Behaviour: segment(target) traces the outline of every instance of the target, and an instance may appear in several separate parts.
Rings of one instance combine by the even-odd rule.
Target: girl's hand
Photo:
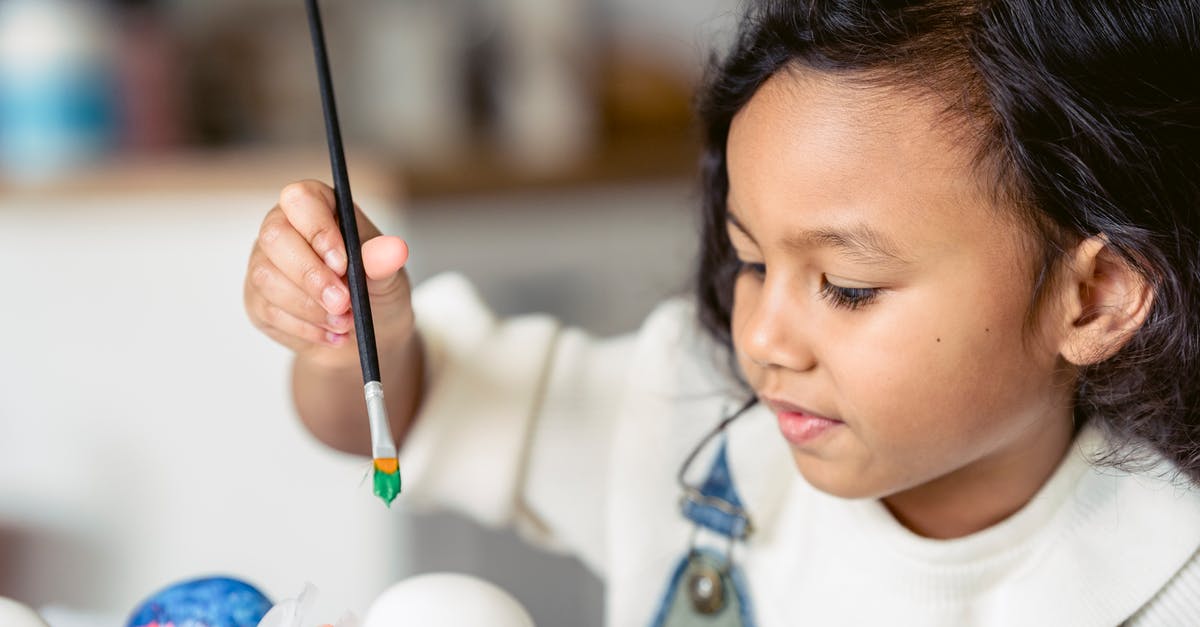
[[[336,219],[334,190],[320,182],[308,180],[286,186],[281,192],[279,204],[266,214],[250,257],[244,285],[244,305],[253,324],[267,335],[297,353],[299,357],[333,367],[347,367],[358,363],[349,290],[346,283],[347,261],[345,248]],[[385,236],[355,207],[377,341],[381,352],[403,345],[413,333],[413,318],[410,301],[410,283],[402,268],[408,257],[407,244],[398,237]]]

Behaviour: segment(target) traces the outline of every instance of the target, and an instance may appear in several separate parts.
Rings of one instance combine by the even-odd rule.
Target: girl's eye
[[[837,286],[830,283],[823,276],[820,295],[835,306],[851,310],[856,310],[871,304],[876,300],[881,290],[880,288],[850,288]]]
[[[766,267],[765,263],[753,262],[747,262],[737,258],[736,262],[737,270],[737,274],[748,273],[759,278],[765,277],[766,271]]]

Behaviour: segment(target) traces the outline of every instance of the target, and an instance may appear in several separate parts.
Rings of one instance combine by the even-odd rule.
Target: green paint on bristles
[[[374,471],[374,494],[380,498],[389,507],[396,497],[401,491],[401,477],[399,471],[386,472],[377,468]]]

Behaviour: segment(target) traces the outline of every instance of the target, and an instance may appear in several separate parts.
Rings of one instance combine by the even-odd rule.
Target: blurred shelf
[[[697,169],[699,149],[695,143],[687,140],[664,141],[660,138],[611,139],[578,163],[552,171],[541,172],[521,169],[494,151],[480,150],[459,162],[439,167],[405,167],[403,178],[407,195],[411,198],[424,198],[553,189],[655,180],[673,180],[693,177]]]
[[[482,195],[659,180],[676,180],[695,176],[698,148],[688,141],[664,141],[660,138],[611,140],[580,162],[552,171],[527,171],[511,163],[494,151],[481,149],[453,162],[436,166],[415,166],[387,156],[361,152],[348,154],[347,160],[355,195],[389,199],[423,199],[465,195]],[[242,149],[193,151],[146,156],[115,157],[36,184],[17,183],[0,179],[0,196],[59,196],[184,193],[278,190],[290,182],[310,178],[331,182],[328,154],[320,147],[290,149]]]
[[[70,197],[89,195],[149,194],[279,190],[290,182],[310,178],[329,182],[331,178],[328,153],[319,148],[200,150],[152,155],[115,157],[77,169],[51,180],[34,183],[18,183],[0,179],[0,195]],[[346,155],[355,194],[389,199],[402,197],[403,187],[394,167],[385,159],[362,153]]]

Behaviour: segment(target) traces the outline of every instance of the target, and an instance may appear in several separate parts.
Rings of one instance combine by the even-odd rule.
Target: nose
[[[742,328],[734,335],[741,338],[739,349],[746,358],[761,368],[780,368],[797,371],[812,370],[817,364],[811,340],[813,330],[805,321],[808,317],[799,290],[785,284],[770,285],[769,281],[754,295],[747,295],[746,302],[739,302],[734,306],[744,306],[748,308],[741,322]]]

